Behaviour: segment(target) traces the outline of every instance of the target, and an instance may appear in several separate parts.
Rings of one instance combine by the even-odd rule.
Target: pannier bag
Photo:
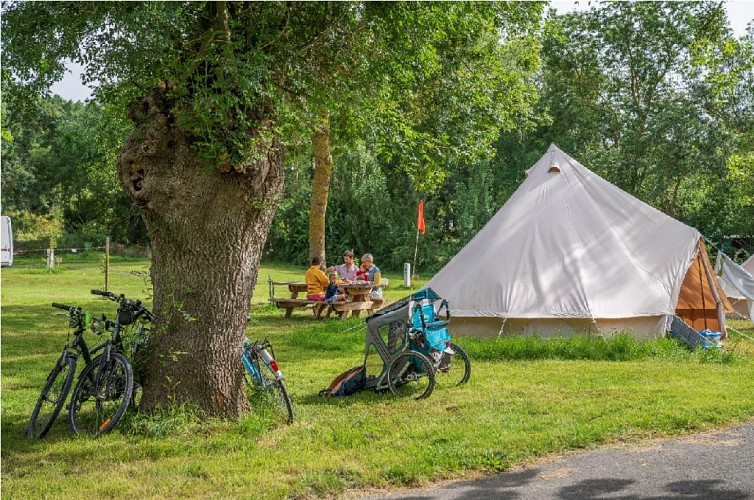
[[[366,382],[366,369],[365,365],[361,365],[348,370],[336,377],[328,387],[319,392],[319,396],[348,396],[364,389]]]

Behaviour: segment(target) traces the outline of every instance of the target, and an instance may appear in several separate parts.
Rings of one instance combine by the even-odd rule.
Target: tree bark
[[[118,171],[122,185],[139,207],[152,240],[152,276],[155,320],[149,343],[142,405],[147,411],[175,403],[187,403],[211,415],[233,418],[241,416],[248,407],[243,387],[241,352],[252,291],[257,279],[260,258],[283,182],[283,148],[275,138],[255,155],[252,164],[237,168],[200,159],[191,147],[193,139],[176,126],[163,88],[155,90],[128,111],[136,125],[118,157]]]
[[[333,167],[329,141],[329,125],[328,116],[326,113],[322,118],[321,122],[316,125],[312,137],[312,145],[314,160],[314,174],[311,199],[309,226],[309,258],[316,256],[325,257],[325,233],[326,213]]]

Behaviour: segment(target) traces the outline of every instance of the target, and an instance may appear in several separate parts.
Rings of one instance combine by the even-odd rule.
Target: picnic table
[[[319,318],[324,310],[328,307],[323,301],[313,301],[306,299],[307,286],[305,282],[275,282],[269,277],[268,282],[269,286],[270,302],[275,304],[276,307],[286,310],[285,314],[285,318],[290,318],[294,309],[300,307],[311,307],[315,316]],[[289,297],[275,297],[275,286],[282,286],[286,287],[290,295]],[[299,292],[304,294],[304,298],[298,298]]]
[[[290,318],[295,308],[312,308],[315,317],[320,318],[323,312],[327,310],[326,318],[330,316],[331,312],[336,312],[341,319],[346,319],[349,313],[356,317],[360,316],[361,311],[366,310],[369,314],[382,306],[383,300],[369,300],[369,294],[376,284],[366,282],[358,282],[340,285],[346,295],[346,301],[340,301],[329,304],[319,301],[313,301],[306,299],[307,286],[305,282],[275,282],[269,277],[269,300],[277,307],[285,310],[285,318]],[[289,297],[275,297],[275,286],[284,287],[289,291]],[[303,298],[299,298],[299,293],[304,294]]]
[[[344,290],[346,297],[346,301],[338,301],[330,304],[333,311],[337,313],[341,319],[346,319],[349,313],[358,318],[362,310],[366,310],[368,314],[372,314],[375,309],[379,309],[382,305],[382,299],[375,300],[369,299],[369,294],[377,285],[373,283],[365,282],[356,282],[352,283],[339,285]]]

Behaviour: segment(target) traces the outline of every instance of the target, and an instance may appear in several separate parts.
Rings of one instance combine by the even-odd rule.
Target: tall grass
[[[729,363],[743,359],[742,355],[732,351],[720,349],[700,349],[692,350],[678,340],[665,338],[649,341],[640,341],[625,333],[608,338],[590,338],[578,336],[567,338],[544,339],[537,337],[504,337],[492,339],[465,339],[464,343],[470,356],[476,360],[576,360],[609,361],[668,360],[705,363]]]

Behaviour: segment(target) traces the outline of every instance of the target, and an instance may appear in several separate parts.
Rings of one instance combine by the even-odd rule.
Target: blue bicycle
[[[247,387],[251,393],[250,402],[258,409],[263,411],[268,410],[285,418],[286,423],[291,423],[294,418],[294,413],[292,403],[287,391],[283,375],[275,359],[271,344],[267,339],[258,340],[253,343],[245,339],[242,358],[245,371],[245,379]]]

